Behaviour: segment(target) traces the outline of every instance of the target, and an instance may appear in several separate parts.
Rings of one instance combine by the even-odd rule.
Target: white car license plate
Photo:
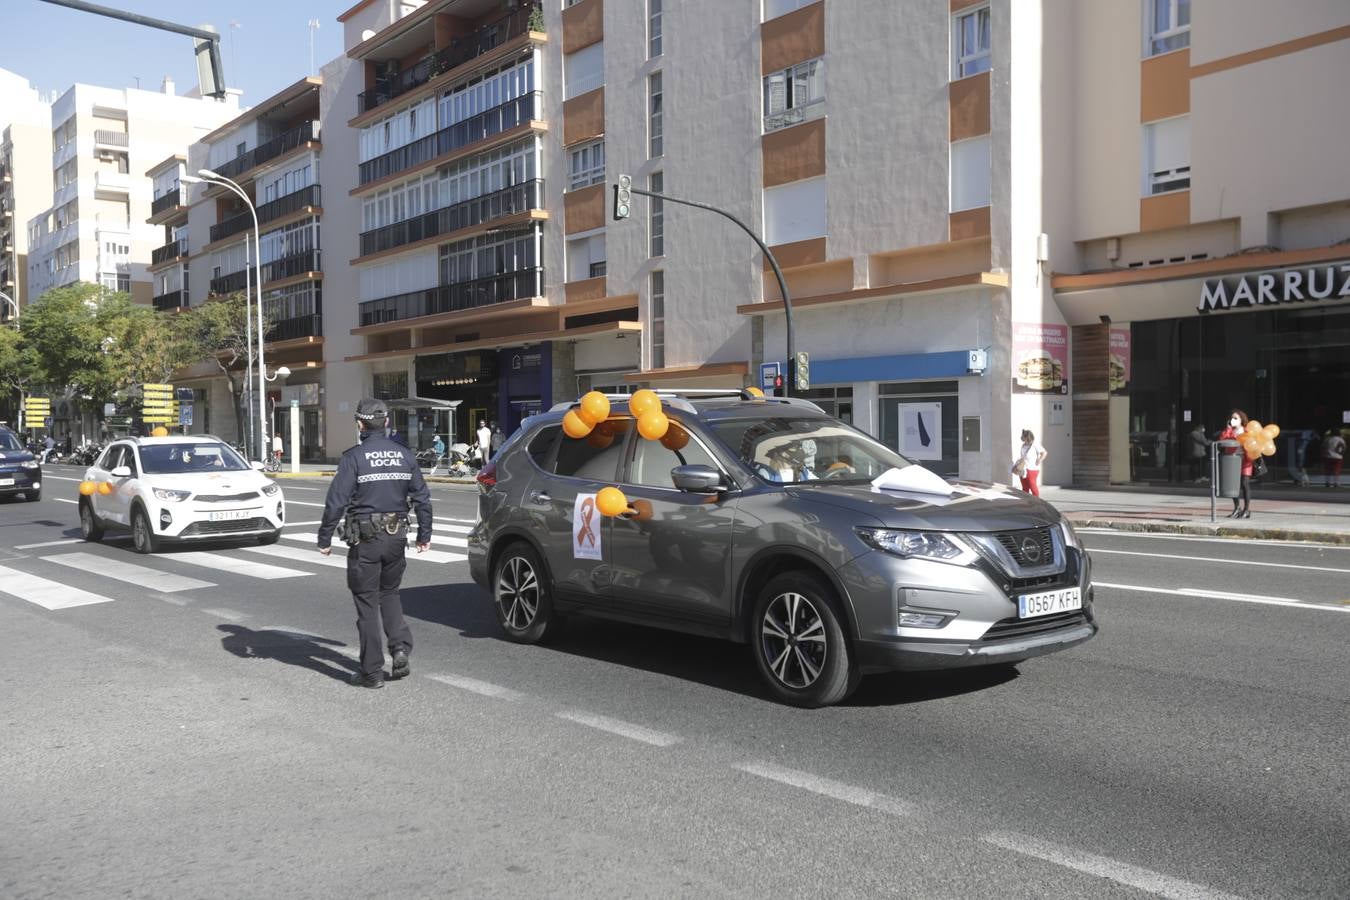
[[[247,519],[253,517],[253,512],[249,510],[229,510],[227,511],[217,511],[209,513],[209,521],[226,521]]]
[[[15,484],[15,480],[12,478],[0,478],[0,486],[12,486]]]
[[[1018,619],[1025,619],[1082,609],[1081,591],[1078,586],[1054,591],[1018,596]]]

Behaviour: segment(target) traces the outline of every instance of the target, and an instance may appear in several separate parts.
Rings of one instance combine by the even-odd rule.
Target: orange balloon
[[[617,516],[624,512],[628,509],[628,501],[622,491],[615,487],[605,487],[597,493],[595,505],[603,516]]]
[[[1267,424],[1262,431],[1266,434],[1266,436],[1272,440],[1278,438],[1280,431],[1279,425],[1273,424]]]
[[[79,485],[79,493],[84,496],[89,496],[93,494],[97,491],[97,484],[90,481],[81,481]]]
[[[157,426],[152,431],[150,437],[163,437],[168,436],[169,432],[164,426]]]
[[[101,495],[110,495],[112,492],[112,485],[108,482],[102,482],[97,485],[96,491]]]
[[[589,446],[596,449],[601,450],[609,447],[614,442],[614,437],[613,433],[598,426],[586,439]]]
[[[1248,421],[1246,428],[1246,432],[1249,434],[1256,434],[1262,430],[1262,424],[1258,421],[1253,419]]]
[[[594,427],[594,423],[587,421],[574,410],[569,410],[563,418],[563,430],[570,438],[579,439],[587,437]]]
[[[637,425],[640,435],[649,440],[661,440],[668,432],[670,425],[668,417],[659,410],[649,411],[639,417]]]
[[[746,392],[756,397],[765,397],[763,390],[755,386],[746,387]]]
[[[595,423],[604,422],[610,414],[610,401],[605,395],[598,391],[590,391],[581,398],[580,409],[584,417]]]
[[[1276,452],[1276,447],[1273,441],[1266,441],[1261,444],[1260,451],[1261,455],[1266,456],[1273,456]]]
[[[670,423],[668,432],[660,439],[663,446],[672,451],[678,451],[683,449],[689,443],[689,437],[688,432],[678,424]]]
[[[654,411],[659,412],[661,408],[660,398],[655,392],[648,389],[641,389],[630,396],[629,405],[630,413],[636,418],[641,419],[645,413]]]

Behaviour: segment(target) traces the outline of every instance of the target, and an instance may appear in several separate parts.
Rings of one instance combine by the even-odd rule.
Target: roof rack
[[[818,405],[802,398],[757,396],[744,389],[678,389],[660,388],[652,390],[670,407],[693,414],[699,412],[689,400],[731,399],[788,405],[825,413]],[[550,408],[549,412],[560,412],[579,407],[580,399],[556,403]],[[608,393],[604,395],[612,402],[624,403],[631,398],[632,394]]]

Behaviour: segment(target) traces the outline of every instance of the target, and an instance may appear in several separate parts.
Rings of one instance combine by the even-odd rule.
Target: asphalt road
[[[44,501],[0,503],[0,866],[0,897],[408,896],[506,896],[1319,897],[1350,897],[1350,740],[1350,665],[1350,548],[1091,533],[1102,635],[1072,651],[989,672],[871,677],[844,706],[808,712],[769,702],[744,647],[582,619],[546,649],[505,643],[456,546],[475,511],[471,489],[436,487],[437,558],[410,559],[403,600],[416,636],[412,677],[372,692],[346,686],[356,634],[343,568],[322,561],[308,540],[284,540],[275,548],[217,547],[139,557],[125,541],[79,544],[74,496],[78,470],[49,467]],[[287,479],[289,534],[313,534],[326,482]]]

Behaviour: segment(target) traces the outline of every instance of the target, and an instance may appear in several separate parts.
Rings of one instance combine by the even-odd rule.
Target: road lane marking
[[[413,552],[408,553],[408,559],[443,564],[455,562],[461,562],[467,559],[467,555],[438,551],[433,549],[420,554]],[[281,537],[288,540],[304,542],[317,546],[317,533],[283,533]],[[433,544],[444,543],[453,546],[467,546],[467,541],[458,543],[452,538],[437,538],[433,535]],[[409,535],[409,547],[413,546],[414,536]],[[343,543],[335,539],[336,544]]]
[[[277,566],[219,553],[203,551],[193,551],[168,554],[163,558],[170,560],[204,567],[220,571],[266,580],[274,580],[311,575],[311,572]]]
[[[79,501],[63,498],[53,498],[60,502],[64,502],[72,504],[77,504]]]
[[[146,566],[84,552],[75,552],[39,557],[44,561],[66,566],[98,576],[110,578],[164,593],[173,593],[181,591],[215,587],[214,583],[165,572]]]
[[[1350,575],[1350,569],[1343,568],[1247,560],[1171,555],[1168,559],[1219,563],[1230,565],[1241,565],[1297,569],[1301,570],[1340,573]],[[1159,554],[1140,551],[1089,548],[1089,552],[1093,554],[1105,554],[1152,557],[1156,558]]]
[[[613,718],[577,711],[562,711],[553,714],[557,717],[633,740],[660,747],[669,747],[682,740],[677,736],[657,731]]]
[[[47,474],[44,473],[43,480],[56,480],[74,482],[80,482],[85,479],[64,477]]]
[[[248,618],[246,614],[223,608],[202,608],[200,612],[232,622],[237,622],[242,621]]]
[[[757,776],[855,805],[870,808],[896,816],[914,815],[915,808],[913,804],[893,797],[804,772],[767,763],[752,762],[736,765],[737,769]]]
[[[1218,543],[1232,546],[1236,544],[1241,546],[1256,545],[1295,549],[1350,550],[1350,546],[1338,544],[1330,544],[1311,541],[1294,541],[1237,537],[1210,537],[1181,533],[1153,532],[1142,532],[1117,529],[1074,528],[1079,535],[1103,535],[1124,538],[1135,538],[1155,540],[1186,541],[1209,543]]]
[[[1282,598],[1248,595],[1227,592],[1190,588],[1174,589],[1104,582],[1093,580],[1093,586],[1097,587],[1140,592],[1211,599],[1228,600],[1258,604],[1346,612],[1350,610],[1344,607],[1309,602],[1293,598]]]
[[[308,506],[311,507],[323,508],[327,505],[323,503],[316,503],[293,500],[288,499],[284,502],[288,505]]]
[[[470,519],[436,516],[432,516],[435,521],[475,525],[477,524],[478,519]]]
[[[261,554],[288,559],[300,563],[310,563],[329,567],[346,569],[347,565],[345,554],[325,556],[314,550],[304,556],[299,556],[296,550],[281,546],[258,546],[241,548],[247,552]]]
[[[994,832],[981,837],[984,842],[1018,853],[1174,900],[1239,900],[1235,896],[1200,884],[1179,879],[1103,856],[1053,844],[1029,836],[1008,832]]]
[[[68,608],[112,602],[112,598],[70,587],[64,584],[5,567],[0,567],[0,592],[51,610],[60,610]]]
[[[84,539],[66,539],[62,540],[58,540],[35,543],[21,545],[17,545],[12,549],[19,550],[34,549],[54,546],[78,544],[85,543]]]
[[[522,698],[523,694],[514,690],[494,684],[462,676],[443,674],[431,674],[424,676],[431,680],[474,693],[485,696],[508,700],[516,700]]]

